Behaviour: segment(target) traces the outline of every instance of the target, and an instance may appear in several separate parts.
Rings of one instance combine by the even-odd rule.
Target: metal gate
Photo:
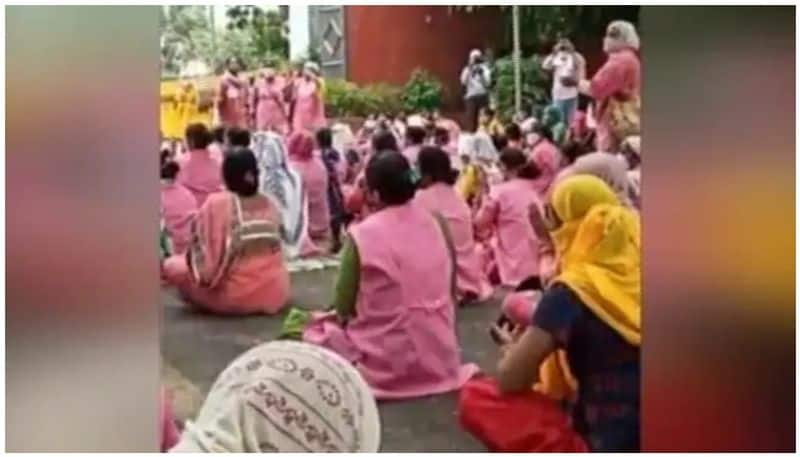
[[[346,35],[344,6],[309,6],[309,23],[310,31],[309,35],[311,45],[319,54],[321,70],[324,77],[341,78],[346,78]]]

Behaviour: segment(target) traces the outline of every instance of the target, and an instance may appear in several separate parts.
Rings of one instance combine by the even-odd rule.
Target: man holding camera
[[[491,80],[491,74],[488,66],[484,61],[483,55],[480,50],[475,49],[470,52],[468,65],[462,70],[461,77],[461,82],[466,91],[465,96],[465,102],[467,114],[467,121],[466,130],[472,132],[477,131],[478,120],[478,116],[481,109],[489,105],[489,92]]]
[[[566,125],[570,125],[578,103],[578,81],[585,79],[585,60],[575,49],[573,45],[568,39],[562,38],[556,43],[551,54],[546,57],[542,65],[545,70],[553,73],[552,97],[554,105],[561,111],[562,117]]]

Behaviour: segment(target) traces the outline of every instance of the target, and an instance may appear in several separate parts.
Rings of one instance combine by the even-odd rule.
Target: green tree
[[[280,61],[287,59],[289,51],[287,18],[285,9],[264,9],[260,7],[251,5],[229,7],[226,13],[228,20],[226,37],[232,34],[227,45],[235,45],[240,46],[241,51],[237,53],[236,48],[227,50],[242,58],[248,66],[256,66],[275,65]]]
[[[162,72],[169,75],[178,74],[182,66],[188,61],[195,58],[206,58],[206,50],[204,46],[205,41],[210,43],[211,26],[206,7],[186,5],[178,5],[176,6],[162,7],[160,16]]]

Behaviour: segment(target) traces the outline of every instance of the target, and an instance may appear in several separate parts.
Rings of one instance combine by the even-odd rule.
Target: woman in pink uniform
[[[492,231],[494,235],[490,241],[491,249],[496,266],[500,284],[513,288],[532,276],[538,276],[538,239],[530,223],[530,206],[540,202],[534,179],[535,174],[528,165],[523,153],[516,149],[506,148],[500,155],[500,161],[505,181],[492,187],[487,198],[483,202],[475,220],[475,226],[478,231]]]
[[[212,156],[208,148],[212,140],[212,136],[205,125],[198,123],[188,125],[185,133],[187,152],[178,157],[177,162],[180,168],[176,181],[191,192],[197,202],[198,207],[201,207],[209,195],[222,190],[221,164],[216,157]]]
[[[267,69],[256,82],[254,98],[255,107],[256,130],[263,131],[271,130],[284,136],[288,131],[288,113],[283,98],[283,87],[276,78],[273,70]]]
[[[162,155],[161,176],[161,216],[164,221],[166,230],[172,244],[172,254],[185,254],[191,240],[191,226],[198,209],[197,201],[190,191],[174,181],[179,169],[178,164]]]
[[[329,205],[327,196],[328,180],[327,171],[320,157],[314,155],[314,139],[305,132],[295,132],[290,136],[287,146],[289,158],[289,164],[301,177],[308,202],[308,233],[313,242],[329,239],[330,234],[330,220]]]
[[[289,275],[283,260],[280,237],[280,214],[270,199],[258,192],[259,172],[255,156],[248,148],[236,148],[226,154],[223,164],[223,174],[227,190],[210,196],[200,210],[194,226],[192,242],[186,255],[169,257],[163,265],[166,280],[177,287],[192,306],[216,313],[237,315],[263,313],[270,314],[278,312],[287,302],[289,295]]]
[[[335,312],[315,316],[303,333],[304,340],[330,348],[355,364],[379,400],[417,397],[457,390],[479,369],[473,364],[462,365],[455,329],[455,308],[453,296],[455,285],[454,261],[447,224],[414,201],[415,190],[408,161],[398,152],[386,151],[375,155],[367,165],[366,176],[368,189],[367,198],[375,212],[350,229],[351,237],[343,248],[342,263],[336,287]]]
[[[482,300],[488,298],[492,291],[482,267],[474,238],[472,215],[470,209],[454,188],[457,172],[451,168],[450,160],[447,153],[436,147],[424,147],[419,155],[418,162],[421,178],[419,190],[415,198],[417,202],[430,211],[444,218],[451,233],[456,257],[456,291],[459,302],[464,303],[477,299]]]
[[[239,72],[242,66],[239,58],[231,57],[226,62],[227,68],[226,72],[222,77],[218,86],[216,96],[216,104],[220,123],[227,127],[233,127],[248,128],[247,113],[248,89],[247,82],[239,77]]]
[[[318,129],[325,126],[327,122],[325,116],[321,80],[318,75],[319,71],[317,66],[312,62],[306,62],[303,74],[301,78],[295,78],[294,86],[294,91],[295,105],[293,119],[293,131],[297,132],[301,131],[314,132]]]

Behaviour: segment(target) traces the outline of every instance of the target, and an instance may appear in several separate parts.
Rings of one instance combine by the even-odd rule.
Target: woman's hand
[[[591,83],[588,79],[583,79],[578,82],[578,88],[579,92],[583,94],[591,97],[592,96],[591,89]]]

